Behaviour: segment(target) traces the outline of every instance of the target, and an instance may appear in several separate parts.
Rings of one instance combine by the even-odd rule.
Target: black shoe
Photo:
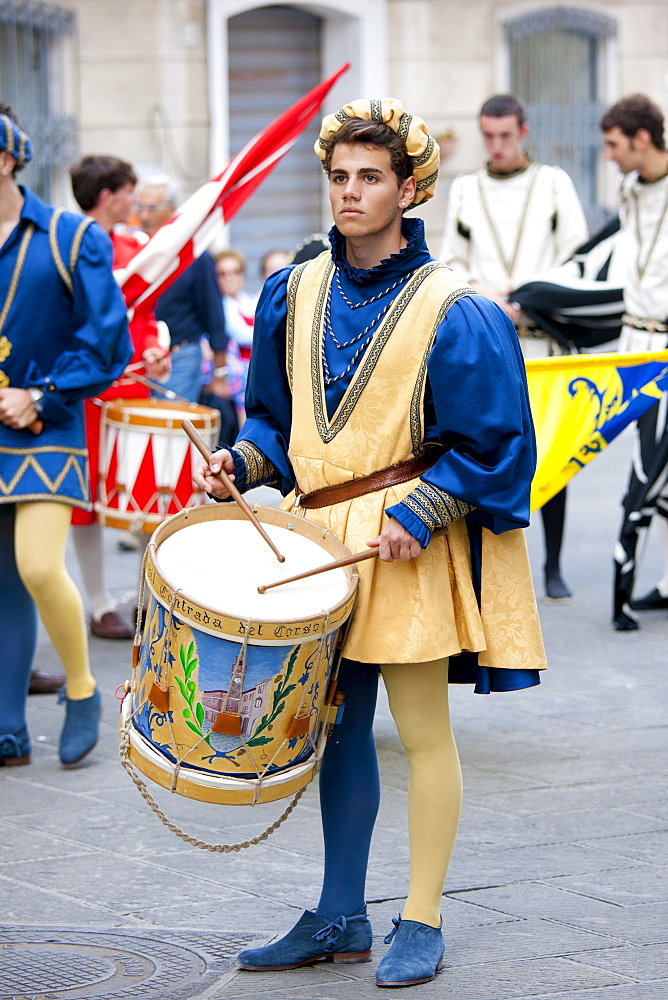
[[[623,611],[614,617],[612,624],[614,630],[622,632],[639,631],[639,625],[637,621]]]
[[[545,571],[545,602],[552,604],[565,604],[572,602],[572,593],[561,576],[559,570],[554,570],[549,572]]]
[[[643,597],[634,599],[629,602],[632,609],[640,611],[657,610],[661,610],[668,609],[668,597],[663,597],[656,587],[650,592]]]

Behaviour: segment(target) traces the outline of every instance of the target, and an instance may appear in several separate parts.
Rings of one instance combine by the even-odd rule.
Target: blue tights
[[[36,608],[18,573],[15,557],[14,528],[15,512],[13,504],[0,504],[0,621],[3,625],[2,655],[0,661],[0,734],[17,735],[26,725],[26,707],[28,688],[37,639],[37,615]]]
[[[325,849],[325,866],[323,888],[316,912],[330,920],[357,912],[365,904],[365,882],[371,838],[380,800],[380,782],[373,726],[379,675],[378,666],[343,659],[341,663],[337,687],[346,696],[342,722],[335,727],[324,754],[320,774],[320,802]]]

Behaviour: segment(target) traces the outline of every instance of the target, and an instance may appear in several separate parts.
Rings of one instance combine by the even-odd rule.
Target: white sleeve
[[[588,227],[581,203],[572,180],[568,174],[560,168],[553,168],[554,172],[553,178],[556,222],[555,231],[555,261],[559,265],[571,257],[576,248],[586,241],[589,237]]]
[[[464,235],[464,229],[461,218],[461,208],[463,201],[463,185],[461,177],[457,177],[452,183],[449,194],[444,228],[438,257],[466,280],[470,280],[470,262],[471,240]]]

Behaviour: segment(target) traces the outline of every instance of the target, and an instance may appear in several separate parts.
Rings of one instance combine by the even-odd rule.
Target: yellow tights
[[[71,518],[71,508],[67,505],[55,502],[23,502],[15,505],[15,547],[17,568],[24,585],[35,602],[40,617],[65,669],[68,699],[80,700],[92,696],[96,686],[89,664],[87,634],[82,599],[65,566],[65,550]]]
[[[440,904],[447,871],[455,840],[461,810],[462,792],[461,768],[450,722],[448,699],[448,658],[419,664],[402,664],[382,665],[381,669],[387,692],[391,711],[407,756],[409,768],[408,799],[408,813],[410,868],[409,893],[402,917],[437,927],[440,923]]]

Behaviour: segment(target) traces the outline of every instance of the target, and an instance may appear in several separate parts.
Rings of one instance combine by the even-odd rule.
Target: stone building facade
[[[329,110],[353,96],[392,93],[428,121],[434,134],[451,130],[456,138],[452,155],[444,162],[442,190],[424,210],[429,235],[435,244],[445,207],[448,178],[479,166],[484,155],[477,131],[477,110],[491,93],[515,90],[528,104],[535,157],[562,165],[573,174],[593,225],[616,203],[616,172],[603,166],[597,124],[602,109],[624,94],[643,90],[668,112],[668,3],[664,0],[572,0],[345,0],[123,0],[0,0],[0,94],[13,102],[28,128],[38,129],[38,161],[27,179],[55,201],[67,201],[66,161],[78,153],[111,152],[131,160],[142,171],[162,170],[177,176],[186,194],[217,170],[255,131],[312,85],[348,59],[353,66],[331,95]],[[234,221],[229,238],[256,259],[262,251],[277,246],[290,247],[309,232],[329,226],[325,188],[310,150],[313,127]]]

